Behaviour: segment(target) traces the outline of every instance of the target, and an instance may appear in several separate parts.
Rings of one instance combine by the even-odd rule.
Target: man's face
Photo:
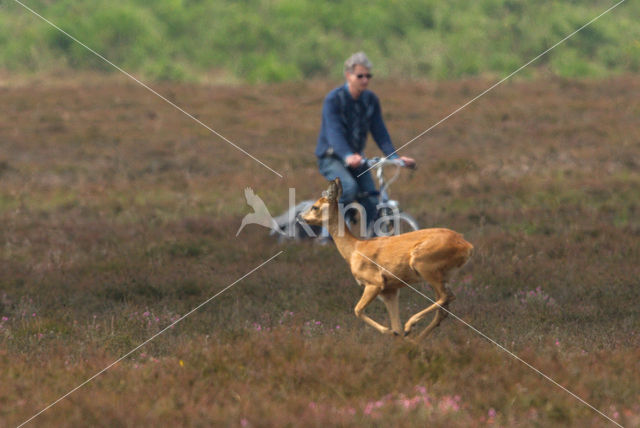
[[[355,92],[360,93],[366,89],[369,83],[370,79],[371,73],[369,69],[361,65],[356,65],[353,72],[345,72],[347,80],[349,85]]]

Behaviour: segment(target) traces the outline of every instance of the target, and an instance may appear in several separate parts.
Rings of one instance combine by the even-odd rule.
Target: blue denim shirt
[[[383,120],[379,101],[376,95],[368,90],[363,91],[358,99],[354,101],[346,84],[331,91],[326,97],[323,104],[321,129],[318,138],[315,153],[318,158],[328,154],[333,154],[343,160],[350,155],[356,153],[362,154],[366,143],[367,133],[371,133],[378,146],[385,155],[391,158],[398,158],[396,154],[391,155],[395,150]]]

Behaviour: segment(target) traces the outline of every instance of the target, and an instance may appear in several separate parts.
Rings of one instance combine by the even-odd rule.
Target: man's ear
[[[336,186],[336,191],[337,195],[336,199],[338,199],[341,197],[342,193],[342,187],[341,182],[339,178],[335,178],[334,182]]]

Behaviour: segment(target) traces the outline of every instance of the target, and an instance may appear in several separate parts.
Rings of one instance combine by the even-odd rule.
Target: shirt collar
[[[343,86],[343,87],[346,92],[348,96],[348,99],[354,102],[362,102],[364,93],[368,90],[365,89],[360,95],[361,96],[357,98],[359,99],[354,99],[349,90],[348,83],[349,82],[345,82],[345,83]]]

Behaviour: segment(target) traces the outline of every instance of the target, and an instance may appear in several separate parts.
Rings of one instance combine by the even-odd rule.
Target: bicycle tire
[[[379,231],[382,236],[388,236],[397,235],[418,230],[419,226],[416,220],[409,214],[402,212],[395,215],[391,214],[386,216],[389,220],[383,221],[379,224]],[[396,224],[400,228],[399,232],[395,230]]]
[[[415,219],[410,215],[406,213],[402,212],[398,215],[402,225],[403,222],[407,224],[408,230],[405,232],[401,230],[400,234],[401,233],[405,233],[410,231],[415,231],[420,229],[419,225]]]

